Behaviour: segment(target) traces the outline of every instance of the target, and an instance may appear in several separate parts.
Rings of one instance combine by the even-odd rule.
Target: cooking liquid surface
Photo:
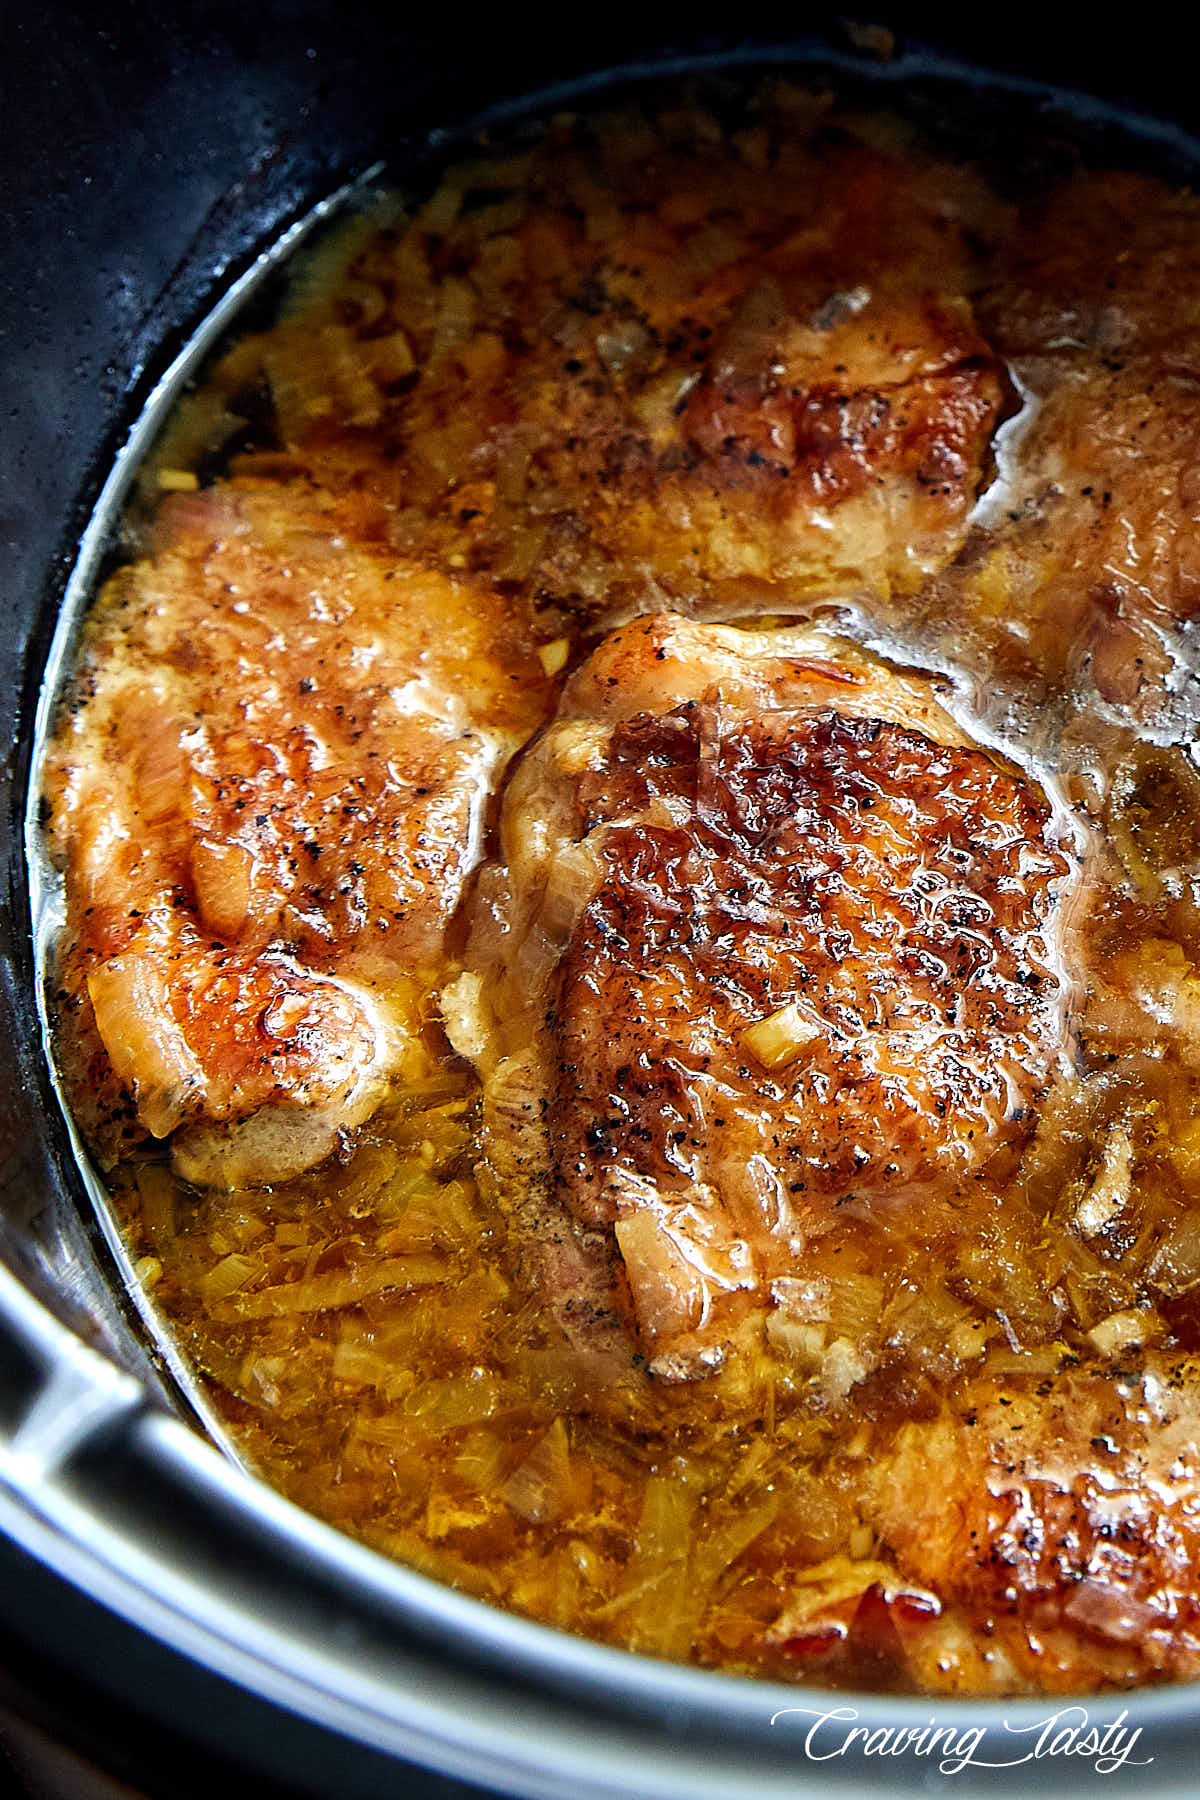
[[[96,600],[47,762],[48,844],[64,873],[67,924],[56,972],[59,1060],[149,1293],[250,1466],[293,1499],[390,1555],[527,1616],[644,1652],[785,1679],[934,1692],[1080,1691],[1200,1673],[1200,911],[1200,781],[1192,757],[1200,403],[1200,212],[1153,178],[1086,168],[1059,145],[1029,178],[940,155],[913,126],[780,81],[746,97],[720,88],[596,119],[567,119],[450,172],[420,208],[383,200],[300,262],[277,325],[236,341],[182,405],[141,477],[134,562]],[[784,764],[814,810],[786,856],[812,862],[804,892],[753,881],[774,818],[799,816]],[[789,1109],[805,1180],[745,1225],[783,1166],[775,1111]],[[760,675],[808,633],[803,695]],[[552,1122],[544,1138],[512,1123],[531,1093]],[[610,677],[625,719],[578,697]],[[729,1204],[679,1218],[680,1185]],[[697,1062],[702,1032],[719,1033],[729,1066]],[[821,955],[790,935],[815,906]],[[755,1122],[747,1149],[712,1100]],[[915,1006],[907,1069],[887,1062]],[[663,1126],[675,1106],[697,1155]],[[960,869],[958,911],[936,914]]]

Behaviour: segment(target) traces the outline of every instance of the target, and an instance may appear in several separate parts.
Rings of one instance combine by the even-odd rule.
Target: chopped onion
[[[1075,1226],[1086,1238],[1097,1235],[1118,1218],[1129,1200],[1132,1175],[1133,1150],[1129,1132],[1121,1126],[1114,1126],[1108,1133],[1100,1166],[1091,1186],[1075,1208]]]
[[[247,1286],[264,1272],[264,1266],[260,1259],[235,1252],[226,1256],[211,1269],[201,1282],[201,1292],[204,1303],[210,1310],[217,1304]]]
[[[427,1431],[440,1433],[479,1423],[504,1411],[512,1411],[517,1403],[510,1388],[497,1373],[476,1367],[464,1374],[427,1381],[413,1392],[406,1404],[406,1411],[409,1417],[420,1422]]]
[[[359,1270],[336,1271],[238,1296],[232,1304],[232,1317],[248,1320],[336,1309],[356,1304],[369,1296],[390,1290],[403,1291],[434,1285],[446,1279],[449,1266],[439,1258],[427,1257],[390,1258],[375,1266],[367,1266]]]
[[[560,637],[538,647],[538,656],[547,677],[556,676],[565,666],[570,653],[571,641],[568,637]]]
[[[820,1029],[800,1009],[794,1001],[789,1003],[742,1032],[742,1043],[766,1070],[775,1071],[795,1061],[812,1041],[820,1036]]]
[[[1126,1349],[1141,1347],[1155,1335],[1158,1322],[1156,1313],[1136,1309],[1127,1309],[1111,1315],[1087,1333],[1089,1340],[1104,1357],[1117,1357]]]
[[[500,1489],[500,1496],[514,1512],[535,1523],[551,1522],[571,1509],[572,1498],[569,1448],[565,1424],[560,1415]]]
[[[249,852],[237,843],[199,838],[192,847],[191,866],[197,901],[205,926],[216,934],[226,938],[236,937],[245,925],[249,914],[253,863]]]

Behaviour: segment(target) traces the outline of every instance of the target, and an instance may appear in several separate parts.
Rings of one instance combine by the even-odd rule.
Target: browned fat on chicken
[[[452,1038],[485,1076],[489,1157],[501,1190],[535,1213],[563,1323],[578,1334],[623,1312],[657,1372],[682,1377],[716,1366],[736,1322],[804,1267],[805,1246],[850,1212],[916,1207],[933,1188],[982,1207],[975,1178],[1004,1170],[1031,1130],[1038,1093],[1064,1054],[1064,993],[1054,946],[1059,895],[1070,873],[1044,797],[1030,781],[965,740],[925,679],[894,673],[848,647],[799,629],[740,632],[662,616],[617,632],[569,682],[555,721],[513,776],[501,823],[503,858],[481,878],[464,974],[445,997]]]
[[[286,1177],[319,1160],[374,1109],[393,1075],[415,1071],[421,994],[440,980],[444,929],[480,847],[481,808],[508,756],[538,720],[549,683],[507,606],[487,590],[416,567],[389,551],[378,517],[352,496],[336,500],[297,483],[288,490],[219,488],[169,502],[158,516],[153,554],[120,572],[100,597],[87,626],[75,681],[61,709],[45,769],[50,843],[64,870],[66,921],[57,967],[59,1051],[77,1115],[104,1164],[144,1139],[170,1139],[176,1169],[197,1182],[243,1186]]]

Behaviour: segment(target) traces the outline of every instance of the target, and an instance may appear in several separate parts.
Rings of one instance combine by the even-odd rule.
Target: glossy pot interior
[[[179,1398],[143,1338],[93,1219],[47,1075],[34,1000],[34,961],[21,828],[36,708],[59,606],[86,526],[112,462],[175,354],[220,294],[317,199],[386,155],[400,167],[438,131],[530,90],[694,55],[742,60],[762,50],[732,33],[703,39],[679,16],[648,8],[634,27],[586,15],[549,33],[529,16],[456,17],[316,4],[115,5],[106,11],[16,2],[6,10],[0,77],[7,206],[0,245],[0,537],[4,552],[0,692],[6,738],[0,840],[7,890],[0,937],[0,1665],[25,1673],[23,1700],[67,1730],[60,1697],[71,1683],[73,1730],[176,1795],[236,1788],[238,1768],[289,1792],[345,1795],[448,1791],[416,1767],[526,1795],[753,1796],[920,1791],[942,1779],[935,1758],[805,1757],[802,1730],[774,1717],[782,1707],[829,1708],[831,1699],[630,1658],[502,1616],[379,1560],[256,1487],[186,1428]],[[884,83],[930,74],[918,46],[934,42],[951,58],[1104,96],[1154,114],[1163,157],[1186,164],[1194,46],[1179,35],[1081,39],[1005,13],[1003,43],[993,21],[887,8],[899,54],[877,70]],[[1123,1707],[1144,1732],[1137,1792],[1172,1791],[1189,1762],[1200,1698],[1183,1689],[1128,1697]],[[1021,1793],[1035,1780],[1010,1730],[1046,1719],[1053,1706],[937,1704],[937,1719],[959,1732],[986,1726],[1008,1775],[964,1767],[954,1787]],[[869,66],[881,39],[826,25],[828,14],[791,9],[784,28],[812,53]],[[932,1714],[925,1701],[847,1697],[862,1723],[925,1726]],[[1095,1765],[1065,1758],[1046,1766],[1064,1791],[1092,1786]],[[1118,1716],[1120,1701],[1091,1708],[1098,1723]]]

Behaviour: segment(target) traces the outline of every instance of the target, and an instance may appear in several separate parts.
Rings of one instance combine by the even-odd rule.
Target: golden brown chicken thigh
[[[1069,872],[1046,801],[1030,782],[967,742],[924,680],[902,676],[804,629],[742,632],[663,618],[633,624],[607,641],[569,683],[556,719],[512,779],[501,824],[504,863],[484,871],[463,975],[446,999],[452,1038],[484,1072],[491,1158],[503,1190],[537,1196],[539,1233],[556,1207],[556,1286],[570,1285],[569,1245],[590,1313],[605,1312],[603,1286],[583,1273],[590,1253],[659,1373],[685,1376],[716,1365],[739,1317],[805,1266],[805,1245],[851,1216],[914,1208],[929,1189],[961,1191],[966,1209],[975,1176],[1001,1169],[1029,1135],[1037,1096],[1064,1053],[1064,994],[1055,945],[1058,899]]]
[[[972,317],[975,241],[997,207],[970,174],[902,145],[875,144],[828,119],[828,99],[767,82],[744,117],[725,126],[704,108],[556,122],[528,151],[454,170],[411,221],[347,238],[349,303],[330,300],[328,279],[310,284],[311,302],[264,342],[261,359],[283,446],[351,475],[369,464],[378,490],[392,494],[420,555],[455,556],[559,618],[601,627],[663,604],[710,616],[788,607],[804,596],[912,593],[962,545],[972,504],[990,475],[992,435],[1015,401],[1010,382]],[[257,371],[253,343],[234,353],[229,384]]]
[[[1021,389],[1023,408],[997,446],[1001,473],[976,512],[963,554],[907,609],[880,601],[879,612],[902,642],[919,641],[951,666],[968,667],[1011,712],[1016,727],[1063,761],[1063,742],[1103,737],[1100,720],[1119,731],[1147,729],[1162,741],[1193,736],[1197,689],[1195,629],[1200,607],[1200,558],[1196,522],[1200,459],[1200,319],[1195,300],[1199,270],[1196,199],[1141,176],[1088,169],[1025,197],[1019,228],[999,249],[974,300],[978,325]]]
[[[1114,1365],[1065,1370],[1054,1378],[975,1381],[934,1421],[907,1424],[873,1462],[867,1480],[867,1511],[907,1581],[919,1583],[988,1633],[1012,1664],[1018,1680],[1053,1692],[1160,1677],[1192,1678],[1200,1668],[1200,1615],[1195,1598],[1200,1562],[1200,1434],[1193,1358],[1129,1352]]]
[[[176,1167],[191,1180],[242,1185],[283,1177],[320,1159],[376,1106],[390,1078],[414,1064],[420,992],[438,977],[444,930],[479,848],[482,807],[507,757],[536,722],[547,686],[542,667],[503,603],[485,591],[405,563],[372,534],[369,510],[301,487],[211,490],[170,503],[157,518],[155,553],[118,573],[86,628],[82,659],[49,751],[46,779],[51,844],[65,871],[67,929],[59,955],[59,1033],[68,1082],[82,1124],[105,1163],[141,1138],[170,1139]]]

